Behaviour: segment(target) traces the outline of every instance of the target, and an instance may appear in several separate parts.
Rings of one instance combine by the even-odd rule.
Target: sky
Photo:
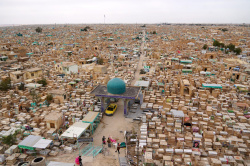
[[[78,23],[82,24],[95,23],[104,23],[104,14],[105,16],[105,23],[183,23],[250,23],[250,0],[0,0],[0,24],[63,24]]]

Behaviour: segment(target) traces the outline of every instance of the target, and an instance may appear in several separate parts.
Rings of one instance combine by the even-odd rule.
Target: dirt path
[[[134,79],[131,84],[131,86],[135,86],[133,85],[137,82],[135,81],[138,81],[140,73],[140,71],[143,67],[143,61],[145,57],[144,48],[145,44],[144,46],[145,42],[145,29],[143,32],[143,36],[142,40],[141,49],[140,49],[142,53],[140,57],[140,58],[137,69],[135,73]]]

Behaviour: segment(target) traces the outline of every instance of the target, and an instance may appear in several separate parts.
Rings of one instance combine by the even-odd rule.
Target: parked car
[[[105,113],[106,115],[111,116],[114,114],[117,109],[117,104],[111,104],[106,108]]]

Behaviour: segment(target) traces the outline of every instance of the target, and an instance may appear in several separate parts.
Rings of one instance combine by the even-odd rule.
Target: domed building
[[[114,78],[110,80],[109,80],[107,84],[108,85],[98,85],[90,94],[95,96],[99,98],[101,101],[101,112],[104,112],[106,106],[105,99],[110,98],[118,98],[123,99],[124,103],[124,115],[127,115],[127,104],[129,100],[133,100],[137,99],[140,91],[140,87],[130,86],[126,86],[126,84],[122,79],[118,78]],[[109,104],[108,102],[107,104]]]
[[[118,78],[113,78],[115,79],[112,79],[108,82],[107,87],[107,89],[108,93],[115,94],[121,94],[125,92],[126,90],[126,85],[124,81],[122,79]]]

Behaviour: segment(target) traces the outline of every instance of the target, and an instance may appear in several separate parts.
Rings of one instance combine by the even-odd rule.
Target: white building
[[[55,70],[61,73],[68,74],[74,73],[78,73],[78,65],[74,63],[70,62],[63,62],[55,64]]]

